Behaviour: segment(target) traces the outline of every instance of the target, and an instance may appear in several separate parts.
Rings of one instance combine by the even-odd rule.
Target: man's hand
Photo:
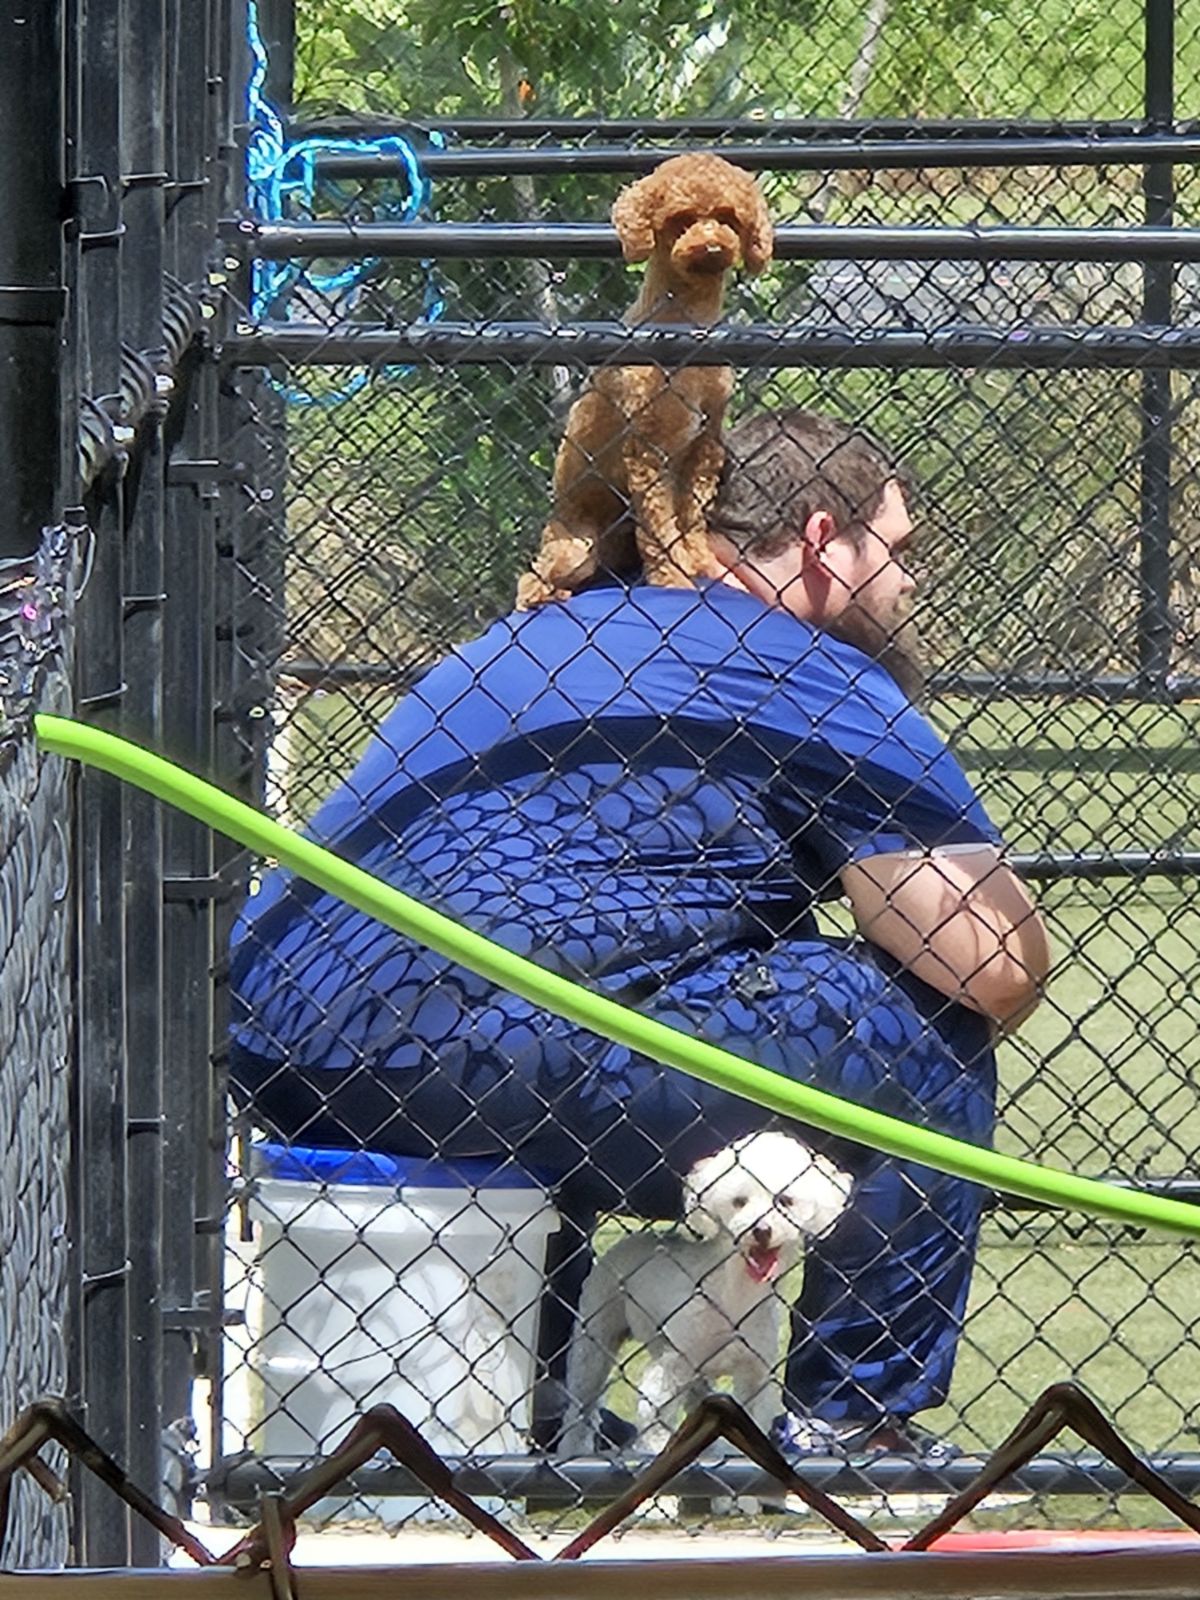
[[[1045,927],[1023,884],[990,846],[940,852],[879,854],[847,867],[841,876],[859,931],[937,991],[985,1015],[1007,1031],[1015,1028],[1037,1006],[1049,970],[1050,956]]]

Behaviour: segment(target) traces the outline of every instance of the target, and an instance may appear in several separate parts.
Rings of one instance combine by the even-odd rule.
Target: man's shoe
[[[821,1418],[786,1413],[775,1419],[770,1436],[787,1460],[794,1462],[806,1456],[840,1457],[871,1460],[890,1455],[914,1457],[931,1466],[944,1465],[962,1453],[959,1447],[915,1423],[912,1419],[883,1415],[867,1421],[847,1421],[831,1423]]]
[[[628,1421],[603,1406],[598,1411],[596,1433],[596,1448],[602,1451],[622,1451],[632,1444],[639,1431],[636,1423]]]
[[[849,1449],[856,1454],[861,1452],[872,1457],[891,1455],[916,1457],[924,1464],[935,1467],[947,1464],[963,1453],[961,1447],[916,1423],[911,1417],[889,1417],[872,1427],[868,1425],[862,1429],[862,1437],[851,1442]]]
[[[774,1419],[770,1432],[771,1440],[789,1462],[807,1456],[836,1457],[845,1453],[845,1442],[861,1429],[858,1423],[831,1423],[821,1418],[785,1412]]]

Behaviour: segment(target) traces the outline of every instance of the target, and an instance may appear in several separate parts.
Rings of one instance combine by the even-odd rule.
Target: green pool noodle
[[[787,1078],[622,1005],[543,968],[415,900],[171,762],[125,739],[71,719],[42,714],[34,718],[36,738],[45,750],[96,767],[159,798],[259,854],[277,860],[303,878],[503,988],[656,1061],[774,1112],[881,1152],[1040,1203],[1186,1236],[1200,1237],[1200,1206],[1041,1166],[896,1119]]]

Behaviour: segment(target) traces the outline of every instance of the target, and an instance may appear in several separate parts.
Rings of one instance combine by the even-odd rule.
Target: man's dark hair
[[[908,474],[871,435],[823,415],[798,408],[757,414],[733,426],[725,436],[726,456],[717,494],[708,519],[713,531],[726,535],[744,556],[772,557],[796,541],[813,512],[825,511],[833,517],[837,530],[853,536],[879,508],[887,482],[896,480],[909,498],[913,490]]]

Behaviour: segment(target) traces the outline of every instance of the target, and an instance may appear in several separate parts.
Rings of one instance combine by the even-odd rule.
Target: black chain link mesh
[[[61,534],[49,533],[34,561],[6,563],[0,571],[0,714],[5,734],[0,766],[0,858],[4,885],[0,898],[0,1128],[3,1180],[0,1202],[0,1413],[12,1420],[36,1398],[66,1389],[67,1243],[68,900],[69,868],[66,822],[69,813],[65,764],[40,758],[29,735],[29,716],[38,711],[66,714],[70,703],[68,557]],[[11,1567],[56,1566],[67,1558],[68,1513],[22,1472],[16,1477],[3,1559]]]
[[[1186,858],[1195,850],[1197,407],[1192,371],[1169,378],[1168,584],[1147,594],[1147,394],[1143,369],[878,365],[740,369],[729,418],[795,405],[843,418],[887,441],[920,482],[920,631],[930,672],[925,711],[959,758],[1016,857],[1043,864],[1037,894],[1055,946],[1056,971],[1043,1007],[1000,1051],[999,1149],[1073,1171],[1140,1182],[1192,1180],[1200,1134],[1193,1105],[1197,925],[1192,869],[1125,871],[1128,852]],[[272,680],[266,798],[284,820],[303,825],[339,786],[397,698],[447,653],[508,612],[547,513],[555,450],[584,369],[502,361],[380,369],[365,382],[334,361],[275,371],[293,403],[245,401],[287,468],[254,513],[283,567],[246,563],[248,638],[280,629],[277,648],[248,652],[247,675]],[[450,150],[504,145],[504,138],[451,128],[454,117],[594,113],[599,79],[608,116],[783,116],[843,119],[968,119],[1136,121],[1144,112],[1143,7],[987,7],[940,3],[742,8],[728,21],[661,4],[628,41],[623,6],[585,7],[570,25],[588,75],[571,66],[553,22],[455,23],[431,2],[389,13],[312,4],[300,8],[296,87],[302,113],[354,119],[412,116],[448,131]],[[494,1223],[533,1273],[516,1288],[459,1259],[489,1233],[487,1188],[470,1201],[426,1191],[391,1210],[380,1203],[404,1178],[353,1168],[322,1188],[311,1170],[276,1178],[257,1167],[229,1291],[249,1309],[226,1370],[226,1447],[285,1457],[331,1446],[356,1408],[393,1399],[449,1453],[520,1454],[539,1421],[502,1371],[505,1322],[531,1347],[545,1223]],[[950,1399],[920,1420],[969,1450],[993,1448],[1046,1383],[1078,1378],[1140,1452],[1168,1461],[1195,1453],[1199,1423],[1189,1371],[1200,1293],[1192,1247],[1108,1224],[1034,1215],[1002,1204],[987,1213]],[[1148,272],[1138,265],[998,259],[776,261],[755,283],[730,282],[727,321],[855,333],[1125,326],[1143,321]],[[760,180],[776,224],[1124,227],[1145,217],[1142,169],[1133,164],[937,165],[922,169],[765,171]],[[268,314],[339,333],[354,324],[398,329],[423,314],[451,324],[614,322],[636,293],[636,278],[616,260],[379,262],[349,288],[303,267],[289,301]],[[622,177],[562,170],[530,178],[438,178],[429,207],[437,222],[603,221]],[[372,1145],[348,1095],[315,1070],[295,1144]],[[1025,1500],[1011,1519],[1138,1523],[1138,1504],[1100,1489],[1088,1498]],[[386,220],[389,187],[343,177],[317,190],[317,219]],[[1174,325],[1195,328],[1200,278],[1187,263],[1172,269]],[[647,1357],[627,1351],[607,1404],[628,1420]],[[1175,15],[1178,83],[1188,83],[1200,19],[1185,5]],[[463,884],[428,873],[427,897],[448,904],[495,862],[467,854]],[[313,1033],[361,1023],[340,995],[326,995]],[[1142,674],[1154,628],[1167,625],[1167,660],[1150,692]],[[389,871],[388,850],[435,847],[398,826],[370,862]],[[1191,221],[1194,170],[1176,167],[1176,218]],[[433,1153],[463,1160],[465,1109]],[[388,1089],[373,1112],[375,1131],[412,1104]],[[578,147],[665,141],[597,132]],[[456,983],[439,970],[427,977],[431,1005]],[[537,835],[537,808],[523,793],[520,826]],[[548,151],[563,139],[549,129],[519,143]],[[546,749],[545,771],[570,770],[570,756]],[[415,1030],[448,1053],[456,1034]],[[380,1148],[405,1149],[394,1120]]]

